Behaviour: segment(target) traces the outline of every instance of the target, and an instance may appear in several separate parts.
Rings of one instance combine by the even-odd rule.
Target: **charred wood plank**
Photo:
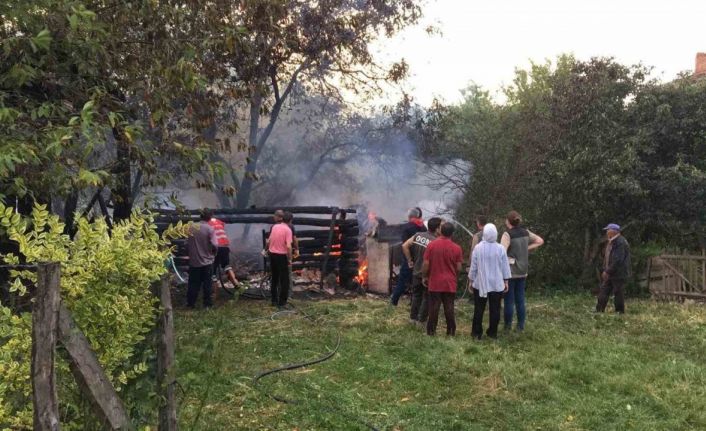
[[[32,344],[31,367],[33,413],[33,430],[52,431],[60,429],[57,392],[56,386],[55,362],[60,298],[59,289],[60,267],[59,263],[47,263],[38,265],[37,274],[38,280],[35,301],[32,312]]]
[[[273,224],[273,217],[258,217],[231,216],[217,217],[226,224]],[[158,229],[166,229],[169,225],[180,221],[184,223],[191,221],[195,222],[198,221],[198,217],[193,217],[173,215],[156,215],[155,220]],[[330,224],[330,220],[318,218],[294,218],[294,226],[305,226],[328,227]],[[357,226],[357,220],[337,220],[335,226],[343,226],[352,227]]]
[[[317,206],[292,206],[288,207],[284,207],[268,207],[240,209],[234,208],[213,208],[211,209],[215,215],[222,215],[226,214],[237,215],[245,215],[252,214],[256,215],[267,214],[272,214],[277,210],[289,211],[293,214],[331,214],[334,210],[352,214],[358,211],[351,208],[341,209],[333,207]],[[199,216],[201,209],[190,209],[186,210],[172,209],[155,209],[154,212],[161,214],[185,214]]]
[[[300,248],[319,248],[324,249],[328,244],[327,239],[300,239],[299,244]],[[340,244],[338,241],[334,241],[332,245],[336,245]]]
[[[331,251],[333,244],[336,224],[336,220],[339,213],[337,208],[332,211],[332,212],[327,243],[324,254],[324,259],[322,263],[321,269],[322,273],[320,287],[323,289],[324,279],[327,274],[328,268],[328,263]]]
[[[321,262],[295,262],[291,265],[293,270],[306,269],[312,269],[321,270]],[[330,271],[335,270],[337,266],[335,262],[331,262],[328,264]]]
[[[296,237],[300,239],[306,238],[317,239],[324,239],[328,238],[328,229],[314,230],[298,230],[294,229],[296,230]],[[270,234],[269,232],[266,232],[266,237],[269,238]]]

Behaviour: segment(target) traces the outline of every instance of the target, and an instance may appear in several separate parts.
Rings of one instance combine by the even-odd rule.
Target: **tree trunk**
[[[250,104],[250,119],[248,145],[248,161],[237,193],[236,202],[236,208],[243,209],[248,206],[253,186],[253,177],[256,171],[258,158],[260,153],[261,147],[259,136],[259,126],[262,104],[262,95],[258,89],[254,89]]]
[[[116,142],[116,166],[114,170],[115,178],[115,184],[112,190],[113,210],[113,220],[118,221],[127,219],[131,216],[132,208],[131,169],[130,144],[123,135],[114,129],[114,134]]]
[[[79,194],[77,189],[73,189],[69,196],[66,198],[64,206],[63,217],[65,224],[64,233],[73,236],[74,231],[75,217],[77,209]]]

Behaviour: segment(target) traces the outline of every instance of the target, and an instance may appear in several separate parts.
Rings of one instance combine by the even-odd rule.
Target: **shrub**
[[[77,222],[77,233],[74,240],[64,234],[64,226],[57,216],[50,215],[44,206],[35,206],[29,223],[0,204],[0,224],[11,240],[17,243],[21,254],[27,263],[55,261],[61,264],[60,295],[80,328],[89,340],[110,380],[119,392],[132,403],[129,408],[140,408],[139,404],[149,404],[151,400],[126,397],[125,392],[147,377],[148,359],[152,356],[152,344],[144,342],[156,323],[157,299],[149,287],[167,271],[164,264],[170,253],[168,240],[183,233],[183,226],[178,226],[159,238],[150,216],[135,213],[127,220],[119,223],[110,230],[102,218],[93,224],[82,218]],[[32,429],[32,413],[30,372],[31,350],[31,313],[14,314],[8,307],[0,305],[0,428]],[[80,395],[64,361],[58,361],[57,367],[62,418],[62,425],[67,429],[86,429],[95,424],[86,402]],[[27,287],[36,282],[36,272],[12,270],[10,276],[11,282],[10,291],[22,296],[27,295]],[[8,254],[1,257],[8,264],[19,264],[19,256]]]

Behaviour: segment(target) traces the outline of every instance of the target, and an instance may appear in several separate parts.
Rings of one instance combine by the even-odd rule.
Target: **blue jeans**
[[[526,316],[525,297],[526,278],[515,278],[509,280],[509,288],[504,298],[504,322],[506,330],[512,328],[512,322],[515,308],[517,308],[517,319],[518,317],[517,329],[522,330],[524,329]]]
[[[413,271],[408,265],[407,260],[403,257],[401,266],[399,276],[398,274],[397,284],[392,294],[391,303],[396,306],[400,298],[404,293],[406,291],[412,280]]]

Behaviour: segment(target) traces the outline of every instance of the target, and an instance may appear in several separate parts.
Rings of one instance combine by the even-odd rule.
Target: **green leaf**
[[[52,36],[48,29],[44,29],[38,33],[32,40],[33,44],[36,48],[41,49],[45,51],[48,51],[52,40]]]
[[[84,169],[79,169],[78,179],[79,183],[84,185],[95,186],[99,186],[102,182],[101,177],[97,174],[88,170]]]

